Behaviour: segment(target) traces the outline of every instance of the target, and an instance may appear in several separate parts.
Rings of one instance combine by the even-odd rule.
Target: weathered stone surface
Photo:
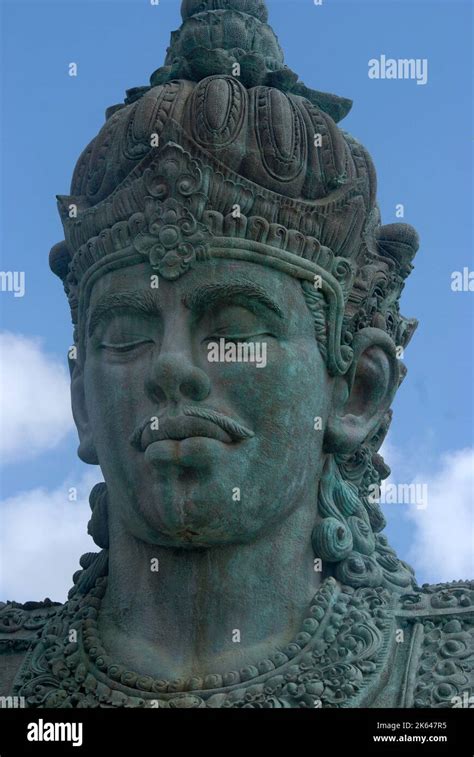
[[[23,696],[30,707],[315,707],[447,707],[473,688],[473,584],[468,582],[418,588],[412,569],[391,548],[382,532],[386,520],[370,493],[390,472],[378,452],[391,422],[390,405],[405,372],[395,349],[409,343],[417,322],[400,314],[399,299],[418,247],[417,231],[405,224],[382,225],[376,201],[376,174],[366,149],[335,124],[350,108],[347,100],[307,89],[287,67],[260,0],[186,0],[182,5],[183,27],[173,35],[164,66],[151,76],[151,86],[129,89],[125,103],[108,109],[106,123],[78,160],[69,196],[58,197],[65,238],[50,251],[51,268],[63,281],[71,310],[78,359],[71,361],[73,406],[83,462],[101,465],[105,481],[92,489],[89,530],[101,552],[83,555],[67,602],[0,606],[0,651],[5,652],[0,694]],[[266,358],[259,367],[236,358],[237,347],[251,344]],[[208,343],[224,342],[225,358],[209,359]]]

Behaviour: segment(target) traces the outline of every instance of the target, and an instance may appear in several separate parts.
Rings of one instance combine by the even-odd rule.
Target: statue
[[[390,472],[378,452],[391,422],[390,405],[405,373],[396,349],[409,343],[417,322],[400,315],[399,299],[418,247],[416,230],[405,224],[382,225],[376,201],[376,172],[365,148],[336,125],[351,108],[349,100],[309,89],[286,65],[262,0],[183,0],[181,29],[173,33],[165,64],[152,75],[150,86],[129,90],[124,104],[107,109],[105,126],[78,159],[70,196],[58,198],[66,239],[51,250],[50,267],[63,281],[73,319],[75,348],[70,359],[73,412],[80,439],[79,456],[86,463],[100,465],[105,480],[92,489],[89,530],[101,551],[82,555],[67,602],[4,603],[0,608],[1,695],[24,697],[27,707],[266,707],[452,707],[454,697],[473,692],[474,584],[468,581],[419,587],[410,566],[398,557],[383,534],[385,518],[370,493]]]

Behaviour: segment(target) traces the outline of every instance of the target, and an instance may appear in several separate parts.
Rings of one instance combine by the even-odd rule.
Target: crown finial
[[[178,67],[180,78],[183,78],[183,67],[191,74],[190,78],[199,80],[213,74],[231,75],[234,62],[240,65],[243,57],[245,60],[243,67],[248,70],[249,66],[245,65],[251,57],[251,69],[258,71],[257,78],[262,79],[268,71],[281,69],[284,65],[284,57],[273,29],[266,22],[266,7],[258,0],[185,0],[182,9],[183,23],[180,29],[171,35],[171,43],[166,55],[165,66]],[[250,87],[263,81],[248,81]]]
[[[349,112],[352,104],[350,100],[308,88],[289,67],[285,65],[283,52],[274,31],[268,23],[268,12],[264,0],[183,0],[181,8],[183,23],[180,29],[172,33],[164,65],[155,71],[150,78],[150,84],[153,88],[174,80],[187,80],[197,82],[211,76],[236,76],[247,89],[262,85],[307,98],[311,103],[330,115],[337,122]],[[145,92],[147,88],[136,88],[128,92],[126,103],[132,102]]]
[[[181,13],[183,20],[200,13],[215,10],[232,10],[248,14],[265,23],[268,21],[268,11],[264,0],[183,0],[181,8]]]

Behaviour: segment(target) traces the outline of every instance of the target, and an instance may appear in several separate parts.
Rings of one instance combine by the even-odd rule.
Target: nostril
[[[148,395],[152,398],[152,400],[160,405],[164,404],[167,400],[167,396],[165,392],[161,387],[157,385],[152,382],[147,382],[146,386]]]
[[[168,401],[178,401],[181,397],[196,401],[204,400],[210,392],[210,379],[204,371],[194,366],[182,354],[166,355],[162,354],[152,366],[146,385],[148,395],[161,403]]]

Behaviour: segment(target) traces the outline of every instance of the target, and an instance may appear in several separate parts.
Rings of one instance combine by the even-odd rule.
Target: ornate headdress
[[[182,6],[183,26],[173,35],[164,66],[152,74],[150,86],[129,90],[124,104],[108,108],[106,124],[80,157],[74,173],[70,196],[58,198],[66,239],[52,249],[49,263],[65,284],[77,337],[80,342],[91,286],[103,273],[148,259],[155,272],[173,280],[201,261],[220,257],[268,264],[301,280],[307,304],[313,314],[317,339],[332,375],[347,373],[353,361],[352,339],[363,328],[373,326],[385,333],[397,346],[406,347],[417,323],[401,316],[398,302],[419,243],[415,229],[405,224],[381,225],[376,199],[376,174],[370,157],[364,147],[335,124],[350,110],[351,101],[307,88],[286,65],[262,0],[184,0]],[[377,451],[391,422],[388,414],[377,433],[352,458],[336,458],[337,472],[328,473],[321,486],[320,509],[326,524],[314,536],[318,551],[338,565],[345,581],[357,585],[385,580],[393,586],[404,586],[412,580],[411,570],[397,559],[382,536],[373,537],[385,525],[380,510],[364,498],[370,484],[389,474]]]

